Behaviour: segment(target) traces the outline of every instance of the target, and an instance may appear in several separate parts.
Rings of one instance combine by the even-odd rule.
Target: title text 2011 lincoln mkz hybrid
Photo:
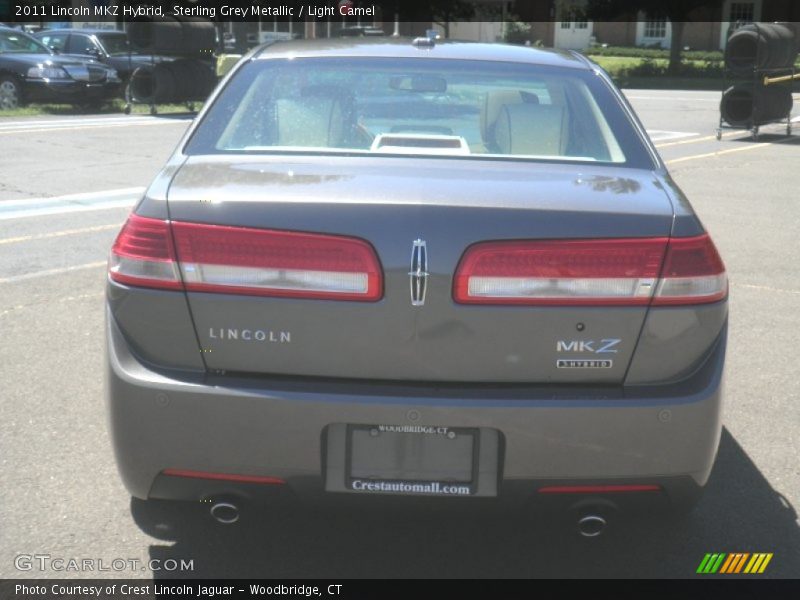
[[[727,279],[721,258],[687,200],[676,186],[626,100],[597,66],[577,54],[494,44],[457,43],[424,39],[281,42],[251,51],[221,84],[124,225],[110,253],[107,295],[108,399],[116,459],[127,490],[138,499],[254,499],[267,492],[298,498],[396,495],[531,501],[555,497],[618,506],[636,497],[684,509],[694,504],[711,471],[721,432],[721,387],[727,327]],[[234,501],[217,508],[221,520],[236,519]]]

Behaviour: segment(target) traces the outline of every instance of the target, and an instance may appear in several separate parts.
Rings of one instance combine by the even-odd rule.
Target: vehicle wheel
[[[131,107],[130,105],[126,105],[123,110],[124,114],[126,115],[130,115],[131,113]]]
[[[23,104],[22,95],[22,89],[20,83],[16,78],[9,76],[0,77],[0,110],[9,110],[17,108]]]

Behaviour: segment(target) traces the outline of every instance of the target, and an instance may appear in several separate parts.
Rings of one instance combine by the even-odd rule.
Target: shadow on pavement
[[[795,123],[794,132],[788,136],[784,131],[779,132],[768,130],[763,130],[759,132],[757,140],[754,140],[751,134],[746,131],[742,132],[741,137],[737,136],[732,136],[721,141],[720,149],[725,149],[725,142],[742,143],[775,144],[791,146],[795,146],[800,145],[800,123]]]
[[[521,514],[471,516],[444,514],[438,511],[367,512],[354,510],[317,512],[307,509],[272,514],[266,509],[257,509],[239,524],[227,527],[214,523],[200,504],[174,504],[132,499],[131,511],[137,524],[145,532],[165,542],[150,547],[150,559],[194,559],[194,572],[154,572],[155,578],[185,577],[264,578],[448,578],[613,577],[692,577],[706,552],[774,552],[774,556],[764,576],[793,577],[800,575],[800,533],[794,508],[770,485],[729,432],[724,429],[716,465],[702,501],[689,517],[676,519],[642,516],[622,518],[601,538],[583,539],[576,534],[572,524],[541,515],[522,518]]]

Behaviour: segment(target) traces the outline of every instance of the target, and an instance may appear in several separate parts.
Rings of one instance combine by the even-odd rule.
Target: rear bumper
[[[725,346],[724,330],[711,357],[692,377],[678,385],[645,388],[598,388],[591,390],[544,388],[456,388],[224,377],[158,371],[137,359],[109,314],[107,321],[107,394],[112,438],[119,470],[127,489],[136,497],[196,499],[232,492],[255,496],[275,491],[308,499],[351,495],[324,493],[326,431],[333,423],[443,425],[451,427],[487,427],[500,431],[499,497],[536,497],[539,486],[584,483],[656,483],[673,499],[684,499],[698,492],[709,478],[721,433],[721,393]],[[167,469],[275,477],[286,481],[286,486],[265,486],[183,478],[161,475]]]

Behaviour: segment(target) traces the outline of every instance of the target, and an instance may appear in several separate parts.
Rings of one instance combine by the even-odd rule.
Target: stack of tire
[[[205,100],[214,88],[217,80],[213,66],[212,56],[215,48],[216,33],[213,23],[200,19],[167,17],[129,23],[128,34],[132,47],[140,52],[175,57],[175,60],[166,60],[153,65],[139,67],[132,74],[129,85],[130,99],[135,102],[149,104],[194,102]]]
[[[728,40],[725,52],[725,67],[735,77],[752,79],[748,83],[738,83],[728,88],[723,94],[720,109],[723,120],[734,127],[753,127],[786,117],[791,111],[793,102],[791,87],[777,85],[767,86],[763,84],[763,75],[792,70],[798,51],[794,30],[789,25],[778,23],[758,23],[744,26],[735,31]]]

